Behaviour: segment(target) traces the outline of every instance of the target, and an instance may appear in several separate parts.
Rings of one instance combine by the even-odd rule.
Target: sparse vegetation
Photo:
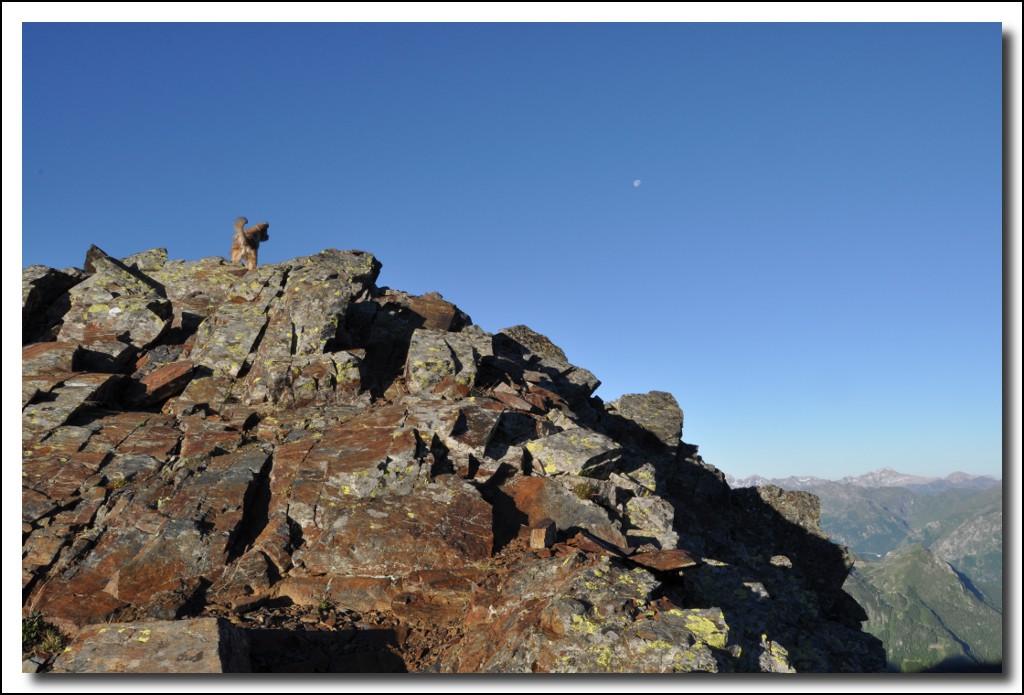
[[[127,478],[123,477],[117,477],[112,479],[109,485],[110,490],[114,490],[114,491],[122,489],[127,486],[128,482]]]
[[[597,494],[598,490],[593,484],[583,481],[585,482],[580,482],[573,486],[572,490],[577,497],[583,500],[591,500]]]
[[[320,613],[327,613],[335,610],[337,605],[330,593],[325,593],[318,599],[317,608]]]
[[[22,619],[22,653],[27,654],[49,655],[62,651],[67,641],[66,636],[55,626],[45,621],[42,615],[36,614]]]

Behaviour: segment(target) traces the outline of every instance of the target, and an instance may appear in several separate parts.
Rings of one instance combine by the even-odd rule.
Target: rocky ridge
[[[72,638],[66,650],[27,661],[27,668],[58,671],[406,671],[463,672],[879,671],[886,665],[881,644],[860,629],[866,614],[842,589],[853,559],[819,530],[817,497],[770,486],[736,491],[682,439],[683,412],[668,393],[628,394],[609,404],[593,395],[600,382],[547,338],[522,325],[489,334],[440,294],[417,296],[375,285],[381,264],[368,252],[331,250],[248,272],[221,259],[170,260],[161,248],[118,260],[93,247],[82,270],[33,266],[23,271],[23,603],[25,616],[41,616]]]

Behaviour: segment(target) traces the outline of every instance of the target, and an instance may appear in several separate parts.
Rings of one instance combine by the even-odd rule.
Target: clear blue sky
[[[405,25],[275,24],[25,24],[23,32],[23,264],[80,265],[90,242],[117,256],[161,245],[176,259],[227,254],[235,216],[272,223],[261,261],[279,261],[333,247],[371,250],[384,264],[380,283],[414,292],[440,291],[490,332],[520,322],[545,334],[605,383],[597,393],[608,401],[627,391],[670,390],[686,412],[685,440],[699,444],[705,460],[732,474],[844,476],[887,466],[923,475],[965,471],[999,475],[1001,463],[1001,36],[999,24],[521,24]]]

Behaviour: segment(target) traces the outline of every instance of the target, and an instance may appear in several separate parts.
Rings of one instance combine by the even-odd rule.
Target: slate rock
[[[76,365],[76,358],[80,353],[80,347],[78,343],[72,342],[47,342],[43,343],[37,343],[24,347],[22,351],[22,374],[43,374],[57,372],[72,372]]]
[[[401,305],[420,318],[418,327],[430,330],[453,331],[460,331],[472,324],[470,317],[463,312],[454,304],[445,300],[439,293],[433,292],[419,296],[411,295],[407,293],[388,289],[382,298],[383,301]]]
[[[416,394],[438,394],[454,398],[466,397],[474,385],[480,360],[491,353],[490,337],[416,328],[412,335],[405,367],[405,379],[410,392]]]
[[[168,253],[166,248],[155,248],[133,254],[120,260],[125,266],[132,267],[144,272],[149,272],[162,269],[166,263],[168,258]]]
[[[657,496],[651,495],[633,497],[625,504],[629,527],[625,532],[634,545],[640,545],[646,542],[654,542],[662,550],[670,550],[676,548],[678,541],[678,535],[673,528],[674,510],[669,501]]]
[[[499,591],[483,589],[472,596],[460,649],[441,654],[436,669],[443,672],[542,673],[651,673],[723,670],[720,665],[727,663],[731,637],[722,612],[716,609],[685,609],[670,605],[665,610],[636,611],[636,606],[648,606],[659,584],[649,572],[640,568],[629,570],[606,556],[571,556],[536,560],[515,570]]]
[[[89,278],[70,289],[70,308],[65,315],[58,337],[62,341],[82,341],[88,338],[102,337],[121,341],[142,349],[158,340],[169,326],[172,313],[171,305],[157,284],[140,271],[126,267],[123,263],[105,255],[95,255],[93,262],[96,271]]]
[[[505,371],[517,381],[527,381],[535,386],[555,394],[569,404],[585,408],[587,400],[600,385],[599,379],[586,369],[569,363],[563,351],[544,336],[523,325],[518,325],[499,331],[493,338],[494,358],[487,362],[492,368]]]
[[[121,375],[80,372],[67,375],[58,373],[49,386],[44,387],[49,397],[43,401],[26,405],[23,411],[23,425],[26,431],[49,431],[65,423],[77,412],[90,402],[103,402],[112,396],[115,387],[122,379]]]
[[[571,474],[592,477],[606,477],[613,468],[616,459],[620,452],[620,447],[612,440],[606,436],[583,428],[576,428],[557,433],[526,443],[525,447],[532,457],[535,470],[545,475]]]
[[[251,671],[249,660],[249,641],[245,632],[220,619],[200,618],[180,621],[152,621],[98,624],[85,627],[54,661],[52,673],[172,673],[247,673]]]
[[[636,553],[630,556],[630,560],[648,569],[658,571],[672,571],[695,566],[699,563],[687,551],[680,549],[664,550]]]
[[[195,366],[190,360],[180,360],[160,367],[149,373],[137,382],[138,387],[130,396],[131,401],[140,405],[159,403],[181,392],[191,379]]]
[[[285,280],[284,272],[272,266],[261,266],[257,271],[235,281],[228,292],[228,299],[199,326],[192,349],[187,357],[198,367],[215,376],[223,375],[233,379],[243,368],[252,350],[263,333],[268,321],[267,313],[272,302],[277,299]],[[185,390],[184,399],[195,401],[195,397],[189,398],[189,388]],[[198,382],[194,380],[190,386],[195,386]]]
[[[533,476],[516,478],[502,488],[512,499],[516,509],[526,517],[525,523],[532,528],[541,524],[545,519],[553,520],[558,531],[563,532],[573,528],[585,528],[607,524],[611,521],[606,511],[590,500],[582,498],[556,481],[548,478]]]
[[[556,345],[547,337],[531,329],[527,326],[520,324],[500,330],[500,333],[511,338],[517,343],[536,354],[561,363],[568,363],[568,359],[562,349]]]
[[[58,300],[71,288],[83,280],[85,276],[77,269],[59,270],[40,265],[33,265],[22,269],[22,322],[23,342],[28,342],[35,339],[45,330],[61,319],[66,308]]]
[[[618,437],[644,445],[644,438],[651,438],[663,445],[673,453],[681,438],[683,423],[683,412],[672,394],[661,391],[652,391],[644,394],[626,394],[606,406],[607,414],[606,425],[614,437]]]

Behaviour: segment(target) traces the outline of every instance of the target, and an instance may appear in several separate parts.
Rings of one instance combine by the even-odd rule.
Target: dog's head
[[[269,240],[269,234],[267,230],[268,229],[262,229],[261,233],[259,238],[261,242],[264,242]]]

